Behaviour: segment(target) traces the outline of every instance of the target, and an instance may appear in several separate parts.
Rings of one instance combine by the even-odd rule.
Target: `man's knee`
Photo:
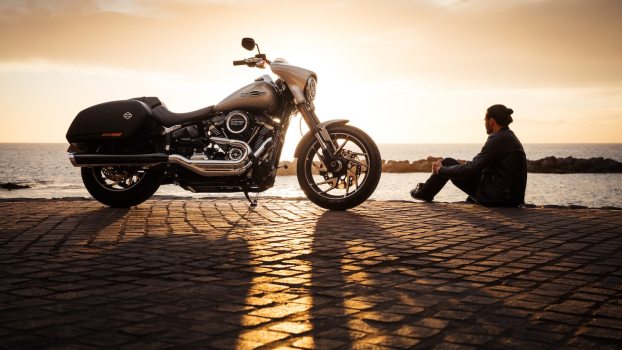
[[[449,166],[460,165],[460,163],[456,160],[452,158],[444,158],[442,161],[442,165],[445,166]]]

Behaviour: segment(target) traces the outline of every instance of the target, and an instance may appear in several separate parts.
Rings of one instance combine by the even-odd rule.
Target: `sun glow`
[[[465,2],[424,0],[405,2],[344,2],[320,1],[311,3],[262,1],[259,7],[255,1],[213,1],[150,2],[138,0],[101,5],[46,2],[45,6],[18,2],[1,4],[0,35],[4,47],[0,54],[0,101],[2,105],[0,142],[62,142],[69,123],[80,110],[97,103],[140,96],[157,96],[175,112],[184,112],[215,104],[231,92],[270,71],[231,66],[231,61],[251,54],[239,46],[240,37],[253,35],[268,58],[285,57],[290,63],[316,71],[318,77],[317,112],[321,120],[347,119],[370,134],[379,143],[433,142],[438,143],[481,142],[484,136],[479,121],[484,110],[493,103],[504,103],[515,110],[515,129],[524,142],[622,142],[622,47],[616,33],[622,31],[620,2],[577,1],[561,5],[554,1],[509,1],[501,3],[483,0]],[[291,158],[295,134],[293,122],[283,158]]]

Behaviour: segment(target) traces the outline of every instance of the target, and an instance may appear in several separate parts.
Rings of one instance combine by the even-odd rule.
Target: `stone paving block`
[[[616,330],[598,327],[588,326],[578,332],[578,336],[579,335],[595,338],[609,339],[618,341],[622,341],[622,330]]]
[[[408,337],[417,338],[427,338],[439,334],[440,330],[432,328],[417,326],[408,325],[404,325],[392,332],[392,334]]]
[[[37,348],[88,349],[96,348],[141,349],[185,348],[244,349],[267,348],[297,349],[518,348],[618,348],[622,337],[622,210],[532,208],[528,209],[490,208],[460,204],[369,201],[348,212],[326,212],[307,201],[267,199],[252,210],[241,200],[155,198],[128,210],[109,209],[91,200],[0,201],[0,348]]]
[[[271,330],[288,333],[293,334],[298,334],[306,332],[313,329],[313,325],[308,322],[289,322],[285,321],[287,322],[283,322],[275,324],[269,328]]]
[[[289,334],[284,332],[274,331],[263,329],[258,329],[254,330],[247,331],[240,333],[239,337],[245,340],[252,341],[265,344],[269,344],[282,339],[289,337]]]
[[[435,350],[473,350],[477,349],[477,347],[465,345],[466,344],[460,344],[444,342],[441,342],[436,344],[433,348]]]
[[[478,334],[473,334],[458,332],[460,333],[456,333],[450,334],[443,338],[444,341],[454,343],[463,344],[481,347],[495,339],[491,336]]]

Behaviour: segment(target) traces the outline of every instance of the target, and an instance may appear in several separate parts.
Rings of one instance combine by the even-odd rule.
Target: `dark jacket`
[[[442,166],[438,174],[457,179],[479,177],[479,180],[475,200],[484,205],[497,206],[516,206],[524,203],[524,199],[527,179],[527,167],[526,156],[522,145],[516,136],[507,126],[497,132],[490,135],[479,154],[475,156],[473,160],[462,165],[450,166]]]

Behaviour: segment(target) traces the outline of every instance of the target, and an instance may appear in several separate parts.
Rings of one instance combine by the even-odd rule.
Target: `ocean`
[[[9,183],[26,184],[33,187],[28,189],[10,190],[0,189],[0,198],[44,198],[91,197],[82,185],[79,169],[72,166],[66,155],[67,144],[6,144],[0,144],[0,183]],[[529,173],[526,196],[526,203],[538,205],[576,205],[592,207],[602,207],[609,206],[622,207],[622,174],[539,174]],[[382,158],[386,160],[416,160],[434,156],[452,157],[458,159],[470,160],[481,149],[481,144],[379,144]],[[524,144],[528,159],[535,160],[549,156],[564,157],[571,156],[579,158],[604,157],[622,161],[622,144]],[[383,173],[378,187],[370,199],[379,200],[410,200],[409,191],[419,182],[424,182],[430,174],[424,173]],[[278,176],[274,187],[260,195],[260,199],[264,197],[295,198],[304,197],[295,176]],[[242,193],[225,194],[208,193],[196,194],[184,190],[174,185],[165,185],[160,188],[155,195],[198,198],[207,197],[226,197],[246,201]],[[449,183],[435,199],[442,202],[465,201],[466,195]]]

